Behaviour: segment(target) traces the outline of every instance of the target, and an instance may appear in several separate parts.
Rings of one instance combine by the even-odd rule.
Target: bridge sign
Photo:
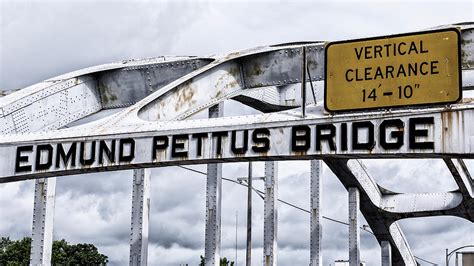
[[[457,102],[462,98],[461,91],[460,36],[459,30],[452,28],[417,33],[387,36],[356,40],[332,42],[326,48],[325,62],[326,66],[325,99],[325,108],[329,111],[345,111],[367,109]]]

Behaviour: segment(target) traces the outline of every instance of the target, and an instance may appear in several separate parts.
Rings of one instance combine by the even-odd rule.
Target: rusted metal
[[[396,221],[403,218],[439,215],[455,215],[472,221],[472,194],[466,179],[470,175],[460,159],[474,158],[473,128],[471,124],[474,116],[472,55],[472,23],[460,25],[449,25],[461,28],[462,75],[464,97],[460,103],[407,109],[394,109],[333,115],[323,112],[322,102],[307,108],[305,119],[301,119],[302,112],[289,109],[304,105],[303,98],[307,97],[309,105],[317,99],[298,89],[303,81],[314,81],[316,98],[321,98],[324,75],[324,43],[297,43],[262,47],[220,56],[201,58],[187,57],[161,58],[119,62],[77,71],[53,78],[0,98],[0,156],[7,159],[0,167],[0,183],[69,174],[172,165],[237,161],[310,159],[324,159],[346,187],[358,187],[361,199],[361,211],[379,241],[390,241],[393,265],[414,265],[413,256]],[[430,194],[412,194],[390,193],[381,189],[357,162],[346,158],[443,158],[459,186],[459,191]],[[106,145],[123,138],[133,138],[136,142],[136,156],[131,162],[103,162],[81,167],[71,165],[17,172],[13,169],[17,147],[32,145],[34,150],[20,154],[28,158],[22,165],[34,164],[36,152],[39,144],[52,144],[53,149],[62,144],[69,148],[69,144],[105,140]],[[232,151],[229,137],[222,140],[223,153],[214,156],[211,152],[214,146],[203,144],[202,156],[197,156],[196,139],[190,137],[184,142],[189,154],[173,158],[171,148],[158,153],[156,159],[152,160],[150,144],[153,137],[201,133],[207,133],[207,140],[213,139],[212,132],[249,132],[249,150],[238,155]],[[265,112],[278,113],[238,117],[180,121],[229,99],[235,99]],[[369,122],[373,124],[375,141],[374,145],[362,150],[356,148],[367,135],[344,147],[340,133],[347,127],[347,139],[352,138],[354,123]],[[307,126],[311,129],[310,144],[307,151],[290,149],[292,131],[295,126]],[[403,134],[403,145],[395,149],[385,149],[380,142],[393,143],[396,139],[389,133],[381,140],[380,126],[387,120],[401,120],[403,125],[385,132]],[[253,152],[251,134],[258,128],[266,128],[270,133],[270,150],[263,152]],[[113,113],[97,121],[70,129],[56,130],[106,108],[124,108],[121,112]],[[321,150],[316,149],[316,129],[317,125],[334,125],[337,132],[333,150],[329,140],[321,141]],[[300,51],[305,46],[307,50],[307,69],[311,77],[304,78],[305,68],[300,66],[304,57]],[[425,118],[434,122],[409,128],[410,120]],[[433,149],[411,147],[410,142],[433,142]],[[417,135],[410,137],[410,131],[418,131]],[[194,66],[185,62],[198,62]],[[416,200],[416,204],[406,204]]]

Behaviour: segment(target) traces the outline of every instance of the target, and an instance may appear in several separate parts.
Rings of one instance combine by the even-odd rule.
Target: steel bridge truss
[[[218,265],[221,227],[222,163],[233,161],[266,161],[265,180],[266,197],[265,201],[264,260],[266,265],[277,265],[277,173],[274,161],[296,159],[311,159],[311,222],[310,265],[322,265],[321,236],[321,162],[325,163],[334,173],[349,192],[349,256],[351,265],[360,265],[358,209],[364,216],[382,249],[382,265],[418,265],[398,222],[401,219],[442,215],[452,215],[474,222],[474,181],[462,159],[473,158],[474,144],[474,130],[472,124],[474,117],[474,81],[474,26],[470,25],[458,25],[462,34],[462,70],[464,99],[460,103],[442,106],[339,114],[327,114],[323,108],[324,56],[325,42],[286,44],[262,47],[220,56],[204,57],[162,57],[140,60],[129,60],[84,69],[50,79],[10,94],[0,99],[0,156],[5,159],[0,167],[0,183],[36,179],[31,256],[31,265],[50,265],[56,176],[111,170],[134,169],[131,218],[130,265],[147,265],[148,227],[150,196],[150,168],[171,165],[207,163],[205,255],[207,265]],[[292,151],[288,147],[299,145],[297,141],[289,141],[306,132],[294,127],[303,126],[313,129],[308,136],[314,138],[314,126],[332,122],[339,131],[343,124],[352,125],[356,122],[371,119],[377,127],[386,119],[401,119],[407,126],[411,120],[431,116],[437,126],[423,130],[432,130],[435,149],[426,151],[404,147],[399,150],[382,151],[378,144],[369,151],[339,150],[342,143],[336,142],[337,150],[332,150],[329,142],[318,149],[312,141],[306,150]],[[441,193],[395,193],[378,185],[360,159],[366,158],[440,158],[444,161],[458,186],[458,190]],[[87,161],[83,153],[78,156],[76,165],[58,160],[59,142],[68,143],[60,148],[85,145],[91,147],[97,139],[97,146],[104,144],[110,154],[111,145],[117,145],[121,154],[106,162],[91,162],[86,169],[78,165]],[[257,110],[262,114],[233,117],[223,116],[223,102],[233,99]],[[134,138],[136,157],[125,163],[112,161],[117,158],[126,158],[126,149],[115,142]],[[242,146],[251,138],[255,143],[244,151],[227,140],[237,137],[231,134],[243,134]],[[139,155],[150,156],[150,142],[164,148],[161,152],[154,151],[154,160],[148,161]],[[266,145],[261,136],[272,135],[271,150],[258,150]],[[52,154],[50,166],[41,157],[44,152]],[[209,119],[196,119],[192,116],[207,111]],[[103,149],[94,147],[90,151],[91,161],[94,152]],[[307,89],[301,90],[303,79]],[[223,134],[221,139],[212,134]],[[155,138],[166,135],[173,138]],[[408,136],[404,136],[407,144],[410,140]],[[167,141],[178,147],[174,149]]]

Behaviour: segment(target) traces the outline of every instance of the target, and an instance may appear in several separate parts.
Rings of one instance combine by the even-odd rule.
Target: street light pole
[[[252,162],[249,162],[248,169],[248,178],[247,182],[248,186],[248,199],[247,220],[247,236],[246,265],[249,266],[251,265],[251,261],[252,235],[252,186]]]
[[[235,236],[235,265],[238,265],[238,211],[236,211],[236,219]]]
[[[446,265],[444,266],[448,266],[449,264],[448,253],[448,249],[446,249]]]
[[[465,245],[467,246],[462,246],[455,249],[450,252],[449,253],[447,248],[446,251],[446,266],[450,265],[449,264],[449,261],[450,257],[454,254],[453,253],[462,249],[469,248],[474,248],[474,245]]]

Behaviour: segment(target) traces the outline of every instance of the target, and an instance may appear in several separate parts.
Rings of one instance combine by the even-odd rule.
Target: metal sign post
[[[302,117],[304,118],[306,115],[306,89],[307,71],[306,71],[308,68],[307,63],[306,48],[304,45],[302,48],[302,55],[303,61],[302,59],[301,76],[301,109]]]

